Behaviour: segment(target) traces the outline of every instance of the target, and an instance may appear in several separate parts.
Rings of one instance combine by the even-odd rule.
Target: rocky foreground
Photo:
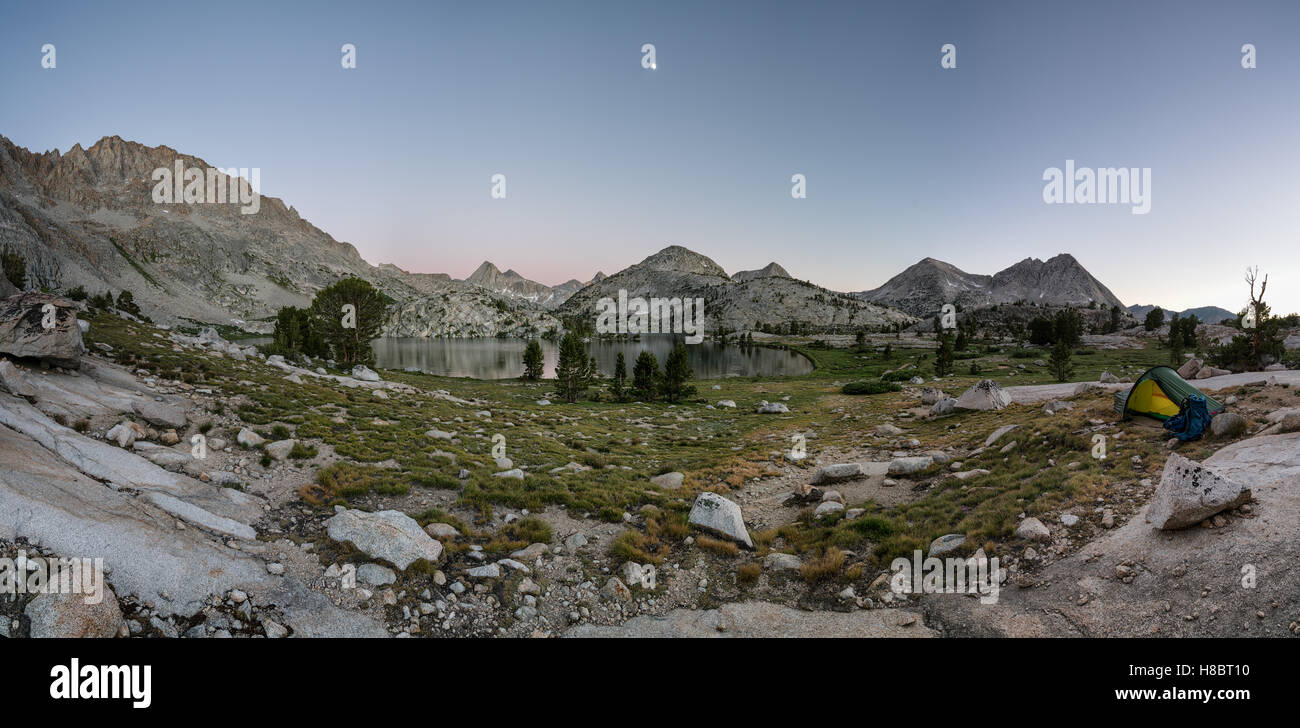
[[[1118,382],[1002,387],[988,379],[959,387],[917,376],[897,397],[870,401],[827,394],[823,385],[725,382],[708,386],[717,401],[672,407],[634,403],[594,410],[550,405],[544,385],[456,383],[420,376],[295,365],[205,331],[196,336],[102,317],[89,326],[71,301],[36,293],[9,301],[0,344],[0,557],[103,557],[111,593],[102,605],[86,605],[78,595],[0,595],[0,636],[302,637],[319,636],[670,636],[1289,635],[1299,630],[1300,406],[1297,371],[1207,377],[1196,382],[1235,405],[1204,442],[1177,447],[1141,423],[1116,423],[1106,413]],[[989,605],[967,595],[898,595],[875,551],[908,553],[914,544],[931,555],[999,556],[1000,599]],[[800,462],[772,449],[793,429],[807,436],[812,456]],[[950,508],[969,528],[947,534],[924,523]],[[1110,459],[1096,462],[1086,454],[1093,434],[1109,437]],[[690,469],[656,473],[663,453],[677,449]],[[511,457],[493,451],[499,432],[509,433]],[[52,329],[39,323],[47,303],[58,312]]]

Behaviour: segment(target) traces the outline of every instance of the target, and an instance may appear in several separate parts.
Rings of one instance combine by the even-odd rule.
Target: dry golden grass
[[[699,547],[717,554],[725,556],[735,556],[739,555],[739,547],[733,542],[715,538],[701,534],[696,541]]]
[[[805,582],[812,584],[818,583],[837,576],[840,572],[845,562],[845,555],[840,549],[831,546],[822,555],[803,564],[800,568],[801,575]]]
[[[761,565],[757,562],[748,562],[738,567],[737,572],[737,576],[739,583],[746,585],[755,583],[761,573]]]

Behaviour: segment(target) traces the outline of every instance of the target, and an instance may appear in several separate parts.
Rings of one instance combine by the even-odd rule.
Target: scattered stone
[[[491,563],[480,566],[471,568],[467,572],[468,576],[475,579],[492,578],[499,578],[501,574],[500,566],[496,563]]]
[[[383,586],[395,583],[397,579],[395,572],[381,565],[372,563],[367,563],[357,567],[356,574],[357,578],[363,582],[375,586]]]
[[[923,471],[935,464],[933,458],[928,456],[922,456],[904,457],[896,458],[890,462],[888,469],[889,475],[900,475],[911,474]]]
[[[1209,429],[1214,438],[1229,438],[1238,436],[1245,433],[1247,426],[1247,420],[1241,415],[1231,412],[1224,412],[1212,417]]]
[[[931,408],[930,413],[930,417],[937,417],[949,415],[953,413],[957,406],[959,400],[948,397],[936,401]]]
[[[445,523],[429,523],[424,528],[425,532],[433,538],[439,541],[454,540],[459,535],[459,531],[452,525]]]
[[[814,518],[820,519],[836,515],[844,511],[845,506],[841,503],[830,501],[824,501],[817,506],[813,514]]]
[[[939,557],[957,550],[968,540],[964,534],[948,534],[934,539],[930,544],[927,557]]]
[[[265,442],[265,439],[249,428],[245,427],[240,430],[236,438],[236,442],[240,445],[248,447],[255,447]]]
[[[674,471],[655,476],[650,478],[650,482],[659,487],[666,489],[676,489],[681,487],[684,481],[684,473]]]
[[[297,443],[296,439],[288,439],[269,443],[264,447],[264,451],[273,458],[278,461],[286,460],[289,456],[289,454]]]
[[[860,463],[843,463],[824,466],[817,471],[812,480],[813,485],[837,482],[862,477],[864,473]]]
[[[1042,542],[1048,541],[1051,537],[1050,530],[1037,518],[1030,517],[1025,519],[1020,523],[1015,532],[1017,537],[1031,541]]]
[[[798,556],[785,553],[775,552],[766,556],[763,562],[766,569],[777,571],[796,571],[800,569],[803,562]]]
[[[539,558],[549,552],[549,547],[543,543],[533,543],[523,549],[518,550],[512,553],[511,557],[527,563],[535,562]]]
[[[628,602],[631,600],[632,596],[631,592],[627,585],[616,577],[611,576],[600,590],[600,594],[604,597],[613,601]]]

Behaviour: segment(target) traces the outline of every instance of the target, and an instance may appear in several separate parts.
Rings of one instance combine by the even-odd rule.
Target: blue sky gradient
[[[846,292],[872,288],[926,255],[989,274],[1024,258],[1070,252],[1126,303],[1239,308],[1247,301],[1241,273],[1251,264],[1268,273],[1275,312],[1300,310],[1300,2],[541,2],[481,3],[0,3],[0,134],[35,151],[91,144],[106,135],[175,148],[222,167],[261,167],[263,188],[372,261],[464,278],[485,258],[547,284],[620,269],[671,243],[706,253],[730,272],[778,261],[797,277]],[[1151,167],[1152,211],[1136,216],[1124,205],[1047,205],[1042,201],[1043,171],[1070,158],[1085,167]],[[508,199],[490,199],[490,176],[507,175]],[[359,68],[342,70],[339,48],[355,43]],[[58,69],[41,69],[40,46],[56,44]],[[958,68],[940,69],[942,44],[956,44]],[[808,198],[791,199],[790,176],[807,175]],[[658,69],[642,69],[640,47],[656,44]],[[1257,47],[1258,68],[1241,68],[1242,43]]]

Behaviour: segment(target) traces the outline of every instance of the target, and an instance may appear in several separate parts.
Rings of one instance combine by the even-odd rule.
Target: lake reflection
[[[481,379],[500,379],[520,377],[524,370],[523,355],[527,341],[518,339],[382,338],[373,342],[378,368],[413,369],[435,375]],[[686,347],[690,364],[697,379],[715,379],[734,376],[790,376],[812,372],[812,363],[805,357],[790,351],[706,341]],[[662,368],[677,337],[670,335],[649,335],[635,341],[594,340],[587,345],[588,354],[596,359],[603,375],[612,376],[618,352],[624,353],[629,381],[635,360],[641,351],[648,350],[654,354]],[[558,356],[557,343],[539,339],[543,351],[546,377],[553,378]]]

